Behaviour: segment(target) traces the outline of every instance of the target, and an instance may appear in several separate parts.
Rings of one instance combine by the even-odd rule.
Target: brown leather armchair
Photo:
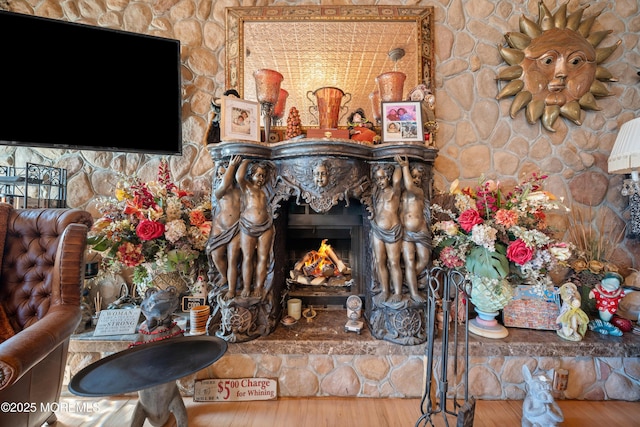
[[[60,397],[70,336],[76,328],[81,318],[80,300],[84,273],[84,256],[87,232],[92,223],[92,216],[87,212],[76,209],[15,209],[10,205],[0,202],[0,311],[9,329],[0,345],[0,403],[8,402],[0,409],[0,426],[41,426],[44,422],[56,422],[55,409]]]

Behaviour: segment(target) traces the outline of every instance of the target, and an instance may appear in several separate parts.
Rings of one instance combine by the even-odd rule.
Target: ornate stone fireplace
[[[337,139],[305,139],[272,144],[237,142],[225,142],[209,145],[209,151],[216,164],[217,173],[213,184],[214,192],[225,185],[236,200],[235,204],[240,224],[244,215],[265,216],[264,224],[246,221],[233,233],[227,233],[226,240],[214,228],[208,249],[211,261],[210,280],[215,286],[209,297],[213,310],[208,332],[232,342],[243,342],[270,334],[279,322],[286,299],[292,296],[300,297],[306,306],[343,306],[347,297],[354,294],[363,297],[365,308],[365,319],[374,337],[402,344],[419,344],[426,340],[426,306],[420,296],[420,289],[408,289],[408,279],[397,279],[385,288],[381,283],[380,264],[390,265],[388,276],[394,276],[394,268],[403,269],[399,274],[407,276],[404,266],[375,261],[374,247],[376,238],[372,231],[376,224],[376,195],[383,180],[397,186],[397,198],[410,186],[410,171],[420,169],[419,187],[427,208],[431,196],[432,166],[437,150],[420,143],[402,143],[373,145]],[[350,282],[344,286],[300,286],[291,283],[291,269],[308,251],[316,249],[324,239],[350,268]],[[223,209],[225,198],[213,198],[215,217],[226,218],[233,215]],[[214,261],[213,253],[222,249],[232,266],[221,267],[224,263]],[[404,185],[399,181],[404,174]]]

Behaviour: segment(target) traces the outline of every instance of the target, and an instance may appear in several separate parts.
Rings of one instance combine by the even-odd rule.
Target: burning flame
[[[323,239],[318,250],[309,252],[307,258],[304,263],[304,272],[309,276],[320,277],[318,276],[327,275],[325,271],[325,267],[331,268],[331,275],[337,275],[340,273],[335,269],[335,265],[328,255],[328,251],[331,250],[331,246],[326,243],[328,239]]]

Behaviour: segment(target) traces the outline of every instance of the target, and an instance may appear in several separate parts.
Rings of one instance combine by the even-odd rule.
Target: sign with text
[[[243,379],[216,379],[196,380],[193,400],[201,402],[224,401],[241,401],[264,400],[275,400],[277,397],[277,381],[273,379],[257,378],[245,378]]]
[[[119,335],[130,334],[135,334],[141,312],[141,308],[134,308],[130,309],[111,309],[101,310],[98,319],[93,336]]]
[[[194,307],[201,306],[206,304],[206,298],[202,297],[184,296],[182,299],[182,311],[184,312],[188,312]]]

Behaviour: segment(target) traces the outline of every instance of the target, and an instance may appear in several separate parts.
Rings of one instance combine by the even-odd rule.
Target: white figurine
[[[564,417],[561,409],[555,401],[551,392],[551,380],[544,375],[532,376],[527,365],[523,365],[522,372],[526,383],[527,393],[523,402],[522,427],[556,427],[558,423],[563,421]]]
[[[568,281],[560,287],[558,291],[562,300],[562,304],[559,316],[557,318],[556,323],[560,325],[560,329],[557,330],[557,334],[563,339],[571,341],[581,341],[583,338],[588,328],[589,319],[585,312],[581,309],[581,298],[576,285]]]

